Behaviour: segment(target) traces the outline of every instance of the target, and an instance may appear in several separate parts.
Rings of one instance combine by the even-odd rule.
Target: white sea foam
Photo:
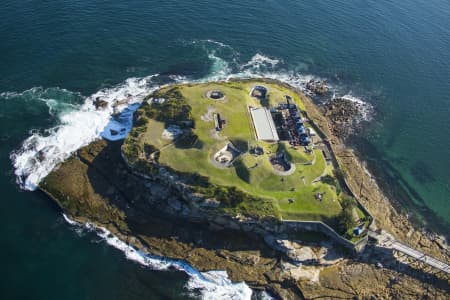
[[[206,39],[204,40],[197,40],[192,42],[193,44],[200,43],[208,43],[216,45],[223,48],[227,48],[233,50],[234,52],[234,49],[230,46],[226,44],[219,41],[218,41],[211,39]]]
[[[209,81],[213,81],[222,80],[226,78],[230,75],[231,69],[228,63],[223,59],[218,56],[217,56],[215,51],[211,51],[208,55],[208,58],[212,60],[213,63],[211,67],[210,74],[205,78],[202,80]]]
[[[52,169],[71,155],[74,151],[100,137],[100,135],[111,120],[112,108],[110,104],[106,109],[96,110],[93,101],[98,98],[111,104],[116,101],[129,98],[131,103],[139,103],[150,91],[156,87],[150,80],[155,75],[143,78],[132,78],[128,79],[122,84],[113,88],[101,90],[91,96],[86,98],[83,104],[78,107],[57,115],[61,124],[44,132],[33,131],[30,137],[25,140],[21,148],[11,154],[16,177],[22,188],[30,190],[36,189],[37,185]],[[126,105],[118,106],[119,111],[125,109]]]
[[[86,230],[93,231],[108,244],[123,252],[128,259],[155,270],[165,270],[172,268],[184,272],[189,275],[189,279],[185,287],[192,293],[200,293],[202,299],[234,299],[238,300],[245,299],[251,299],[252,291],[244,282],[236,283],[232,283],[225,271],[216,271],[200,272],[184,261],[165,258],[152,255],[136,249],[132,246],[124,242],[114,235],[108,229],[101,227],[97,227],[90,223],[82,224],[70,219],[67,215],[63,214],[64,219],[71,225],[77,228],[83,228]]]
[[[268,57],[259,53],[257,53],[246,63],[242,65],[241,64],[241,69],[245,69],[250,67],[253,69],[261,69],[261,67],[267,67],[269,66],[273,68],[274,67],[280,63],[280,60],[278,59]]]
[[[296,72],[283,70],[277,72],[276,67],[283,62],[281,59],[271,58],[263,54],[257,53],[246,63],[238,65],[237,72],[234,72],[227,61],[218,56],[215,50],[206,50],[210,59],[213,61],[213,65],[211,75],[198,81],[213,81],[228,80],[234,78],[268,78],[278,80],[289,84],[294,87],[298,88],[306,94],[313,96],[310,90],[306,88],[307,83],[313,80],[325,81],[324,79],[310,74],[303,74]],[[371,121],[374,110],[372,105],[355,96],[350,93],[346,93],[342,98],[356,102],[361,115],[360,121]],[[231,46],[212,40],[200,41],[203,42],[208,42],[219,46],[223,48],[229,48],[236,52]],[[331,90],[339,89],[327,83],[327,87]],[[233,59],[234,63],[237,60]]]
[[[259,293],[259,299],[262,300],[272,300],[276,298],[274,298],[265,291],[263,291]]]
[[[169,75],[168,77],[175,82],[185,82],[187,81],[187,77],[182,75]]]
[[[356,103],[360,114],[361,114],[361,121],[370,121],[372,118],[374,110],[373,106],[370,103],[366,102],[360,98],[355,96],[350,93],[349,93],[339,97],[353,102]],[[332,97],[334,98],[337,96],[335,95]]]
[[[82,98],[81,94],[57,87],[53,88],[33,87],[33,88],[26,90],[22,92],[4,92],[0,93],[0,99],[13,101],[21,99],[25,101],[39,101],[44,103],[48,108],[49,114],[53,116],[76,109],[80,106],[76,103],[70,103]],[[58,98],[67,98],[62,101]]]
[[[80,225],[79,223],[71,219],[65,214],[63,212],[63,217],[65,221],[71,225]]]
[[[194,44],[211,44],[217,46],[215,50],[207,47],[204,49],[213,63],[210,75],[197,81],[197,82],[214,81],[219,81],[228,80],[234,78],[266,78],[275,79],[289,84],[292,86],[300,89],[312,97],[312,93],[306,88],[306,84],[311,80],[318,81],[316,80],[325,81],[324,79],[310,74],[303,74],[296,72],[283,70],[279,71],[275,69],[284,60],[269,57],[260,53],[256,53],[248,62],[236,65],[238,70],[234,71],[229,62],[219,56],[217,50],[225,48],[231,50],[235,57],[231,60],[236,64],[236,57],[240,55],[235,49],[230,46],[219,41],[208,39],[206,40],[198,40],[191,42]],[[346,93],[342,98],[348,99],[357,103],[361,114],[361,120],[370,121],[373,115],[374,110],[372,105],[355,96],[350,93]],[[340,88],[327,84],[327,87],[331,90],[338,90]]]

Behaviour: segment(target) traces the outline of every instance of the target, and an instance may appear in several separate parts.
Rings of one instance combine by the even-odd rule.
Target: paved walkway
[[[378,240],[381,246],[393,249],[422,262],[441,271],[447,273],[445,274],[450,274],[450,266],[446,263],[432,257],[422,252],[412,248],[404,244],[397,241],[391,237],[385,235],[381,235],[373,231],[369,231],[369,236],[374,238]]]
[[[449,265],[443,262],[425,254],[419,251],[409,247],[399,242],[395,241],[392,245],[392,248],[396,250],[414,258],[427,264],[444,272],[448,274],[450,273],[450,269]]]

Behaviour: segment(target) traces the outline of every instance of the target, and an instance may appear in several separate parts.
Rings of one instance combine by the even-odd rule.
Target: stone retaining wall
[[[325,223],[318,221],[303,221],[287,220],[283,220],[281,224],[285,227],[283,231],[286,232],[297,232],[306,231],[319,232],[324,234],[332,239],[332,240],[348,249],[353,251],[358,252],[362,251],[366,245],[368,240],[368,236],[366,232],[358,241],[354,243],[338,234],[338,233]]]

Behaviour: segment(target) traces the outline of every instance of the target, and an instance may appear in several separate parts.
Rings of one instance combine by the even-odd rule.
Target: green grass
[[[152,144],[157,148],[159,149],[165,146],[171,142],[172,141],[162,139],[161,136],[164,130],[164,123],[156,120],[150,119],[147,125],[148,130],[145,131],[140,137],[143,143],[147,143]]]
[[[278,143],[279,144],[275,146],[277,147],[272,147],[271,150],[273,152],[285,151],[287,154],[290,161],[295,164],[305,164],[313,162],[315,156],[311,153],[309,154],[304,151],[304,147],[294,147],[290,145],[287,141],[283,141]]]
[[[303,148],[293,149],[288,143],[270,144],[255,140],[252,124],[248,112],[248,106],[261,106],[258,100],[249,96],[250,91],[255,82],[233,82],[229,83],[211,83],[179,86],[180,93],[190,107],[190,117],[196,125],[191,133],[197,136],[196,143],[192,145],[181,140],[171,145],[160,136],[167,123],[150,119],[145,130],[137,139],[141,143],[151,144],[161,150],[159,163],[180,172],[195,173],[209,178],[210,183],[217,186],[234,187],[261,200],[260,204],[254,201],[240,203],[236,208],[245,211],[259,211],[263,214],[280,215],[286,219],[319,220],[328,220],[337,216],[341,209],[335,188],[325,183],[313,181],[324,174],[333,174],[326,163],[321,151],[315,149],[313,154],[306,154]],[[217,168],[211,162],[211,157],[229,141],[231,141],[243,151],[233,167],[224,169]],[[290,159],[296,166],[295,172],[288,176],[280,176],[274,173],[268,158],[282,149],[286,151]],[[304,107],[298,96],[288,89],[274,84],[262,83],[269,89],[268,100],[263,104],[273,106],[280,102],[284,102],[284,95],[290,95],[300,108]],[[226,120],[226,125],[220,133],[220,140],[214,135],[214,121],[203,121],[202,116],[207,116],[208,108],[212,108]],[[216,101],[206,98],[204,94],[213,89],[220,89],[227,98],[222,101]],[[256,157],[246,152],[248,144],[264,147],[265,155]],[[322,201],[315,200],[314,195],[319,192],[325,194]],[[164,95],[164,91],[174,88],[170,87],[159,90],[158,95]],[[294,203],[289,203],[288,199],[294,199]]]

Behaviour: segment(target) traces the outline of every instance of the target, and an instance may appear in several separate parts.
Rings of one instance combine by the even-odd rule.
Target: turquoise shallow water
[[[284,78],[311,75],[328,79],[340,95],[351,94],[373,105],[376,114],[361,134],[352,141],[368,162],[369,168],[391,195],[406,209],[419,213],[420,218],[439,231],[448,235],[450,218],[450,137],[450,3],[444,0],[369,1],[247,1],[126,1],[20,1],[4,0],[0,12],[0,165],[2,250],[5,268],[0,289],[5,298],[76,298],[182,298],[187,277],[182,273],[151,271],[125,259],[121,253],[102,242],[92,234],[78,234],[64,222],[58,210],[41,194],[21,191],[15,181],[10,153],[20,148],[22,142],[37,130],[44,136],[52,133],[45,130],[60,124],[64,114],[79,109],[86,97],[104,88],[112,88],[129,78],[160,74],[151,80],[153,84],[170,82],[181,76],[186,79],[215,78],[237,73],[258,74],[275,74]]]

